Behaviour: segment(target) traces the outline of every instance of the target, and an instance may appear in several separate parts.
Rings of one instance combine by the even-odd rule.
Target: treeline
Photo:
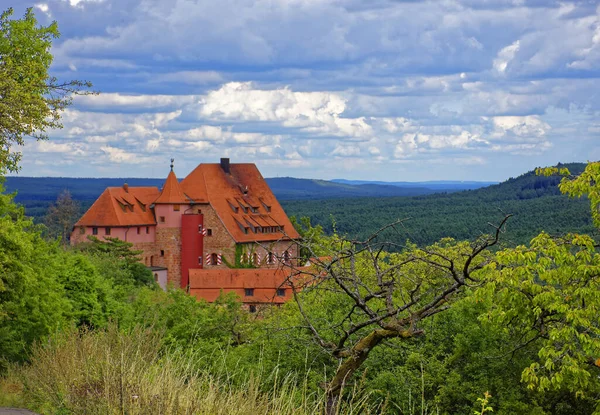
[[[507,226],[506,244],[513,246],[526,243],[542,231],[557,235],[568,232],[591,233],[597,232],[591,221],[588,198],[572,199],[560,193],[558,186],[561,177],[554,176],[546,177],[536,175],[533,171],[499,184],[480,189],[455,193],[403,198],[399,197],[308,201],[281,201],[287,214],[298,218],[309,217],[312,224],[322,226],[326,233],[331,234],[335,231],[350,238],[364,239],[380,228],[399,219],[406,219],[401,226],[397,226],[395,230],[384,233],[384,237],[400,238],[421,245],[427,245],[448,236],[460,240],[467,240],[491,231],[490,223],[494,223],[506,213],[514,214]],[[581,173],[585,165],[576,163],[564,165],[575,174]]]

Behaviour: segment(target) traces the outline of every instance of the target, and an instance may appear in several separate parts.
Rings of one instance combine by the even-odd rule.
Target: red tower
[[[203,214],[185,214],[181,216],[181,288],[186,289],[189,283],[189,270],[203,268]]]

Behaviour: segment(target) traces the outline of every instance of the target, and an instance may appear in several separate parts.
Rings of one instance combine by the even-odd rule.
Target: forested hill
[[[560,177],[539,177],[532,171],[523,175],[489,187],[455,193],[401,198],[397,197],[381,198],[307,201],[283,201],[282,204],[289,216],[310,217],[313,225],[320,223],[329,234],[335,227],[339,233],[354,238],[364,239],[383,226],[397,219],[408,218],[398,232],[387,236],[401,243],[408,239],[419,244],[430,244],[444,237],[453,237],[459,239],[472,239],[482,233],[488,233],[493,229],[488,225],[502,218],[502,212],[514,214],[507,227],[506,242],[513,245],[527,242],[543,230],[552,234],[571,232],[594,233],[595,229],[591,223],[588,199],[571,199],[561,194],[557,186],[560,181]],[[578,163],[565,165],[575,174],[582,171],[585,165]]]
[[[25,206],[29,215],[38,218],[44,215],[50,204],[55,201],[60,193],[65,189],[69,191],[74,199],[80,202],[83,208],[88,208],[107,187],[117,187],[127,183],[131,186],[154,186],[160,188],[164,183],[164,179],[148,178],[64,178],[39,177],[7,177],[5,185],[8,192],[17,192],[16,201]],[[279,200],[316,199],[371,197],[409,196],[432,194],[440,190],[434,187],[429,188],[416,183],[405,186],[378,184],[363,184],[355,185],[331,182],[323,180],[286,178],[269,178],[265,179]],[[460,186],[452,190],[461,190]],[[486,185],[482,183],[478,186]]]
[[[310,217],[313,224],[321,224],[329,234],[333,231],[334,223],[338,232],[350,237],[365,238],[381,227],[397,219],[411,218],[404,223],[401,235],[394,234],[393,238],[409,239],[418,244],[428,244],[448,236],[460,239],[472,239],[481,233],[490,231],[489,222],[496,222],[502,215],[500,211],[515,214],[509,224],[507,237],[510,244],[524,243],[543,230],[555,234],[571,231],[593,233],[587,200],[573,200],[561,194],[558,188],[560,177],[538,177],[533,171],[498,184],[478,189],[452,193],[432,193],[436,190],[423,187],[402,187],[376,184],[354,185],[317,180],[286,178],[266,179],[288,214],[297,218]],[[125,181],[131,186],[163,186],[164,179],[105,178],[96,179],[7,177],[5,185],[9,192],[18,191],[16,201],[26,206],[27,214],[39,220],[61,191],[68,188],[74,198],[80,202],[83,210],[87,209],[107,186],[121,186]],[[585,164],[565,164],[575,174],[581,172]]]

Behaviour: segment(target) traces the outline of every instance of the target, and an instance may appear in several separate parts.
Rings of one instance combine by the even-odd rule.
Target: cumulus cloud
[[[47,0],[34,6],[43,25],[56,18],[63,36],[53,44],[54,72],[60,79],[90,79],[102,93],[98,96],[75,97],[74,106],[64,113],[64,130],[50,132],[52,144],[33,144],[26,149],[25,172],[36,174],[35,166],[60,157],[56,175],[112,173],[135,163],[137,175],[163,175],[155,166],[161,160],[176,156],[179,168],[191,169],[200,161],[213,161],[222,156],[266,164],[274,174],[319,175],[333,178],[340,171],[359,175],[358,168],[346,170],[345,162],[385,179],[387,169],[410,165],[415,178],[432,175],[428,164],[472,166],[460,174],[479,174],[490,160],[514,160],[492,173],[499,175],[511,168],[529,169],[531,155],[538,157],[535,164],[551,164],[568,155],[571,160],[587,158],[599,137],[600,101],[597,97],[600,62],[600,10],[594,2],[529,0],[509,1],[411,1],[375,0],[371,2],[352,0],[245,1],[239,0],[192,2],[181,0]],[[7,8],[11,0],[0,0],[0,7]]]

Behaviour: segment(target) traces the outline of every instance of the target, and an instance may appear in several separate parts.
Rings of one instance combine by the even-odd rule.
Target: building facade
[[[194,275],[193,295],[213,301],[215,285],[202,275],[204,270],[220,276],[229,275],[240,280],[259,281],[246,275],[256,274],[257,269],[267,276],[273,271],[273,278],[264,277],[270,287],[261,282],[261,298],[282,298],[281,286],[286,277],[280,271],[283,265],[294,265],[298,254],[298,234],[257,168],[254,164],[232,164],[225,158],[218,164],[201,164],[179,183],[172,166],[161,191],[155,187],[129,187],[126,183],[121,187],[107,188],[75,225],[71,237],[71,243],[86,242],[91,235],[98,238],[113,237],[132,243],[134,249],[142,251],[142,260],[153,272],[157,280],[164,289],[168,285],[190,290],[190,275]],[[202,280],[207,286],[205,296]]]

